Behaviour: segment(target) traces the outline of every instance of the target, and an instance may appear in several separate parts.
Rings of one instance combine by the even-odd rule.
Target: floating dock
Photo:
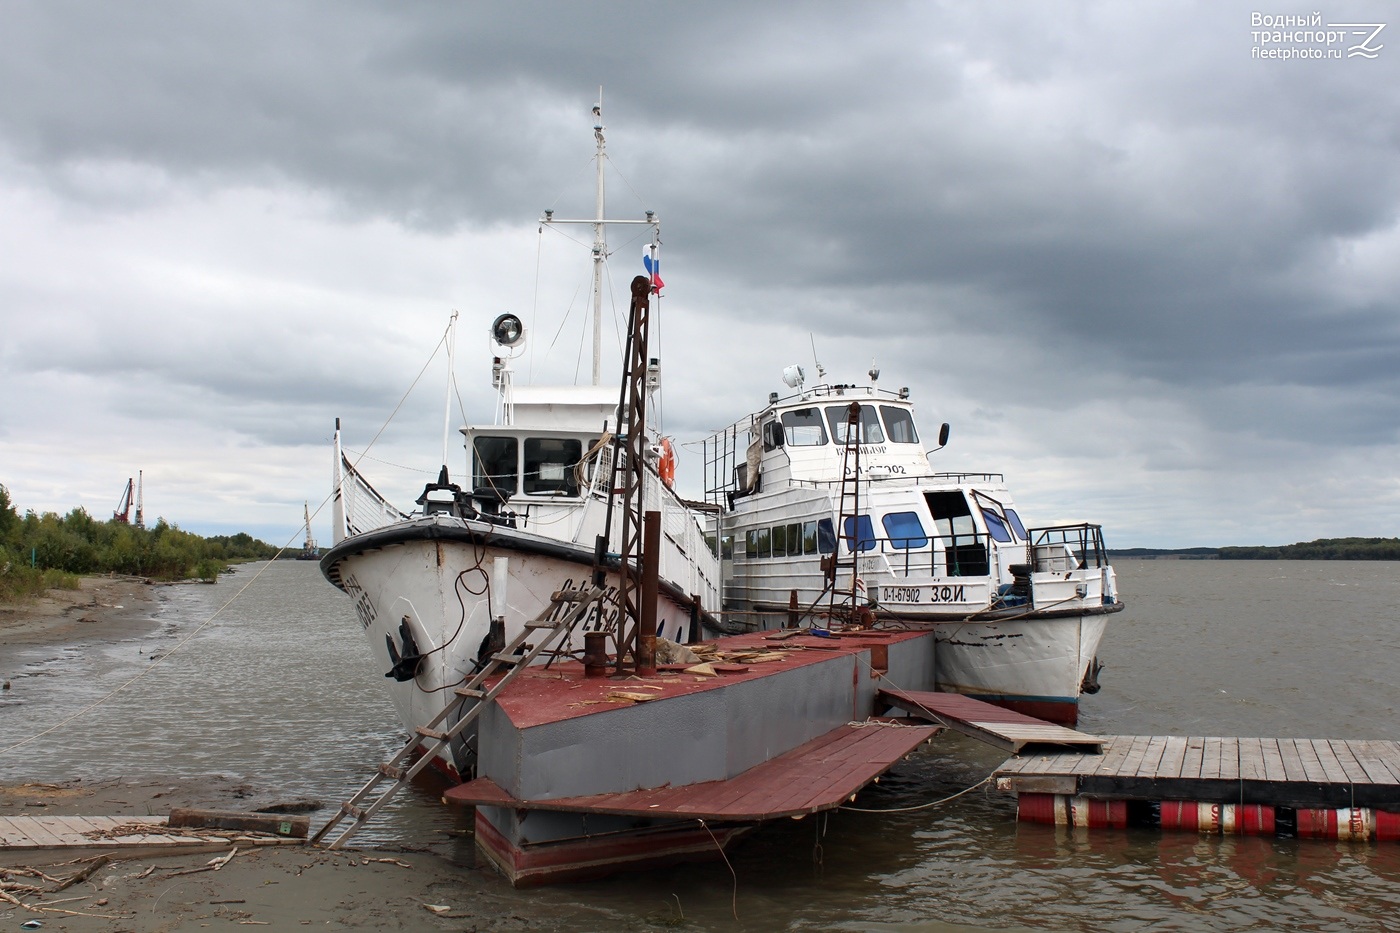
[[[996,787],[1018,795],[1018,815],[1024,821],[1087,827],[1122,827],[1133,824],[1211,833],[1280,835],[1357,840],[1400,840],[1400,743],[1391,741],[1323,740],[1269,738],[1104,736],[1102,753],[1050,751],[1008,759],[995,772]]]
[[[477,846],[518,886],[598,876],[631,865],[654,866],[682,860],[719,857],[724,846],[766,819],[801,816],[835,808],[938,731],[936,727],[907,720],[896,724],[876,717],[884,705],[876,696],[882,682],[923,688],[932,686],[934,641],[931,632],[853,632],[831,637],[789,631],[725,637],[716,644],[721,656],[714,663],[659,671],[651,677],[586,678],[579,663],[524,669],[483,712],[479,722],[478,778],[446,792],[446,802],[475,805]]]

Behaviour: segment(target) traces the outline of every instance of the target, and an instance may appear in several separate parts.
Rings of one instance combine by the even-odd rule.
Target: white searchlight
[[[803,369],[800,365],[794,364],[784,368],[782,376],[782,380],[789,388],[800,389],[804,382],[805,378],[805,373]]]

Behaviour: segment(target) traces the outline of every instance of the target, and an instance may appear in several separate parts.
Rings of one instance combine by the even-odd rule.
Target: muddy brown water
[[[944,737],[895,769],[856,803],[881,813],[844,812],[769,825],[751,836],[725,863],[669,868],[592,883],[517,893],[495,878],[500,907],[516,918],[553,917],[572,908],[606,926],[642,930],[679,922],[684,929],[894,930],[1382,930],[1400,922],[1400,843],[1362,845],[1280,839],[1202,837],[1145,830],[1084,832],[1016,824],[1011,798],[979,789],[937,808],[913,809],[979,783],[1003,758],[997,751],[957,737]],[[400,743],[400,731],[345,597],[322,580],[313,562],[248,566],[216,585],[165,588],[151,604],[151,625],[141,635],[108,642],[97,635],[62,646],[18,646],[5,654],[12,690],[0,697],[0,747],[39,732],[106,695],[203,623],[203,631],[149,673],[77,720],[0,758],[0,781],[54,781],[122,777],[194,780],[214,774],[281,798],[343,799]],[[1111,621],[1101,652],[1104,690],[1084,702],[1081,728],[1104,733],[1400,739],[1400,564],[1373,562],[1244,562],[1119,561],[1118,570],[1128,609]],[[364,843],[428,845],[467,872],[489,875],[476,861],[463,815],[438,805],[435,786],[426,785],[401,796],[360,839]],[[240,598],[209,620],[241,588]]]

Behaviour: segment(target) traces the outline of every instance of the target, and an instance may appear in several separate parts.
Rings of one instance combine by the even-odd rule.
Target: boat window
[[[884,436],[877,413],[873,407],[861,405],[858,426],[858,442],[868,444],[884,443]],[[832,437],[836,443],[842,444],[846,443],[847,416],[849,406],[829,406],[825,409]]]
[[[868,551],[873,549],[876,544],[872,520],[869,515],[846,516],[843,526],[843,539],[846,543],[848,550]]]
[[[993,509],[982,507],[982,513],[990,535],[995,541],[1003,543],[1010,543],[1012,538],[1005,522]]]
[[[818,553],[818,546],[817,523],[813,521],[809,521],[802,524],[802,531],[803,553],[810,555]]]
[[[754,532],[756,540],[756,552],[754,556],[761,558],[769,558],[771,555],[771,542],[769,528],[758,529]]]
[[[722,560],[733,560],[733,546],[734,540],[733,535],[723,535],[720,540],[721,550],[720,555]]]
[[[747,530],[745,537],[745,553],[746,557],[753,558],[757,557],[757,530]]]
[[[808,408],[784,411],[781,418],[788,446],[817,446],[826,444],[827,436],[819,409],[814,407]]]
[[[1015,534],[1020,540],[1025,541],[1030,539],[1022,522],[1014,509],[1006,508],[1005,514]]]
[[[965,495],[959,490],[926,493],[926,498],[934,524],[934,533],[940,537],[971,536],[976,531]]]
[[[518,464],[517,459],[518,441],[515,437],[495,436],[477,436],[472,441],[474,451],[473,484],[474,489],[494,490],[503,496],[513,495],[517,489],[517,478]]]
[[[833,553],[836,549],[836,537],[831,519],[824,518],[817,521],[817,535],[818,549],[820,553]]]
[[[523,492],[527,494],[559,494],[575,496],[579,493],[574,481],[573,468],[583,456],[582,441],[575,439],[541,438],[527,438],[523,444],[524,461]]]
[[[882,523],[891,546],[900,549],[913,549],[925,547],[928,543],[927,536],[916,513],[911,511],[885,514],[882,518]]]
[[[785,525],[779,525],[771,529],[771,548],[773,556],[778,557],[785,557],[787,552],[787,529]]]
[[[799,522],[787,525],[787,556],[801,556],[803,552],[802,525]]]
[[[905,408],[893,406],[880,406],[880,412],[884,420],[886,430],[889,440],[894,443],[918,443],[918,438],[911,412]]]

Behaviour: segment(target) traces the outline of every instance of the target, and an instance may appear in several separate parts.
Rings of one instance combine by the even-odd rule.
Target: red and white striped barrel
[[[1160,825],[1163,830],[1194,831],[1205,834],[1246,835],[1273,835],[1275,831],[1275,812],[1272,806],[1223,804],[1189,801],[1162,801],[1160,805]]]
[[[1032,793],[1023,793],[1018,796],[1018,817],[1019,821],[1086,828],[1125,828],[1127,824],[1127,803],[1120,800],[1095,800],[1074,796]]]
[[[1377,810],[1374,813],[1376,840],[1381,841],[1400,841],[1400,813]]]
[[[1314,838],[1335,839],[1343,841],[1367,841],[1376,834],[1377,824],[1374,811],[1367,808],[1355,808],[1335,809],[1300,809],[1296,810],[1298,834],[1300,838]]]

